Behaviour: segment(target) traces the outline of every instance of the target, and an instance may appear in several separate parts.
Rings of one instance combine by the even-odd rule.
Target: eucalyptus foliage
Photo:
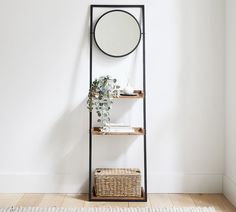
[[[109,129],[110,117],[110,111],[112,107],[113,102],[113,98],[115,98],[119,97],[120,93],[120,87],[121,86],[117,85],[117,80],[107,75],[108,76],[102,76],[97,79],[93,81],[88,94],[87,107],[88,108],[90,112],[94,109],[95,109],[98,116],[97,123],[98,121],[101,125],[102,131],[105,132]]]

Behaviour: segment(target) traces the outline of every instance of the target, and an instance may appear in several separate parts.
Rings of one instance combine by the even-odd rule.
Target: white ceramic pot
[[[123,90],[124,94],[130,95],[133,94],[134,90],[128,83],[127,85]]]

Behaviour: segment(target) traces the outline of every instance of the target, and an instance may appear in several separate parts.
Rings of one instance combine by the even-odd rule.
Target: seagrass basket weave
[[[94,177],[95,191],[96,196],[107,197],[141,197],[141,173],[139,169],[123,168],[97,168],[95,171]]]

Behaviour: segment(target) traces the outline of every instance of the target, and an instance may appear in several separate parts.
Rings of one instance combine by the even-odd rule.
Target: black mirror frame
[[[132,53],[138,46],[141,40],[141,38],[142,34],[140,25],[137,19],[130,13],[124,10],[121,10],[117,9],[115,10],[110,10],[101,15],[96,22],[94,26],[94,40],[96,44],[97,47],[105,54],[111,57],[120,58],[120,57],[124,57]],[[139,39],[136,45],[132,50],[127,53],[123,55],[112,55],[106,52],[101,48],[97,42],[96,37],[96,29],[97,25],[101,18],[102,18],[109,13],[113,12],[117,12],[117,11],[126,13],[127,14],[131,16],[136,22],[139,28]]]

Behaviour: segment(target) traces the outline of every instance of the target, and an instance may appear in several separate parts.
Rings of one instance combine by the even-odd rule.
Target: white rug
[[[216,212],[214,208],[212,207],[195,207],[177,208],[173,207],[167,208],[107,208],[65,208],[51,207],[47,208],[33,207],[10,207],[8,208],[0,208],[0,212]]]

